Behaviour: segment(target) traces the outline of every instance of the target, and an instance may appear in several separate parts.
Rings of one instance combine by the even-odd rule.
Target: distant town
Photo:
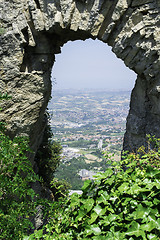
[[[73,158],[77,159],[77,162],[80,161],[87,164],[88,169],[77,169],[77,174],[86,170],[87,174],[91,171],[91,176],[93,171],[95,172],[104,170],[104,152],[114,153],[114,160],[119,161],[122,148],[123,140],[126,124],[126,119],[129,108],[130,91],[106,91],[86,90],[82,91],[62,90],[56,90],[53,95],[48,107],[51,118],[51,125],[54,136],[54,140],[60,142],[63,148],[63,153],[62,164],[67,165],[68,161],[70,166]],[[101,162],[103,166],[99,167]],[[84,175],[82,178],[86,178]]]

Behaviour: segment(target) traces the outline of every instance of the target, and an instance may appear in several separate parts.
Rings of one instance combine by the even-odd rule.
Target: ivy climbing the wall
[[[51,181],[52,181],[54,176],[53,175],[60,162],[62,149],[61,145],[57,142],[53,141],[53,135],[50,124],[49,123],[50,118],[48,113],[46,112],[45,116],[47,124],[46,125],[44,131],[43,139],[41,144],[38,150],[36,155],[35,160],[37,162],[38,168],[38,174],[43,180],[48,187],[52,186],[51,185]]]

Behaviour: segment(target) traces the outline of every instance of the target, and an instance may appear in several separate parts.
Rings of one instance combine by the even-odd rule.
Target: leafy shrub
[[[66,180],[62,179],[60,180],[56,178],[52,178],[54,179],[51,182],[50,186],[51,186],[50,188],[54,194],[54,199],[58,201],[59,201],[60,198],[62,198],[62,199],[66,197],[67,195],[68,197],[69,189],[71,189],[71,186]]]
[[[28,139],[24,137],[16,137],[12,139],[8,136],[5,135],[5,123],[0,121],[0,239],[4,240],[8,240],[12,239],[15,240],[22,239],[25,233],[26,235],[29,231],[34,229],[32,222],[31,222],[36,214],[36,209],[41,209],[41,216],[43,212],[42,210],[45,209],[44,219],[46,214],[47,215],[51,209],[47,208],[52,205],[49,200],[45,199],[41,199],[40,196],[36,195],[32,187],[34,182],[40,181],[38,176],[34,172],[30,161],[27,156],[31,151],[29,147]],[[42,172],[47,171],[43,174],[45,179],[56,192],[55,197],[61,197],[66,194],[69,187],[65,181],[58,182],[54,180],[51,185],[49,180],[53,179],[53,173],[59,161],[60,155],[61,146],[57,143],[53,143],[49,137],[51,136],[50,128],[51,127],[47,126],[48,128],[45,133],[46,133],[42,146],[44,150],[42,153],[44,162],[39,162],[41,168],[40,171]],[[0,101],[6,100],[12,98],[5,94],[5,95],[0,93]],[[2,110],[0,107],[0,111]]]
[[[35,213],[35,194],[31,187],[30,183],[38,180],[32,169],[32,167],[29,161],[26,156],[26,152],[29,151],[28,142],[26,139],[20,137],[15,138],[12,140],[7,136],[4,133],[0,132],[0,157],[1,161],[0,174],[0,239],[20,239],[22,233],[28,230],[32,226],[29,217]]]
[[[53,210],[50,220],[46,227],[47,234],[35,232],[36,235],[32,235],[27,239],[40,239],[68,240],[75,239],[88,240],[86,239],[101,240],[123,240],[127,239],[132,240],[147,240],[149,239],[156,240],[160,239],[160,173],[159,169],[160,157],[160,148],[157,146],[156,151],[149,149],[148,153],[141,154],[144,148],[140,149],[141,155],[132,153],[125,155],[123,160],[115,166],[114,164],[103,173],[99,173],[95,181],[93,182],[89,180],[85,181],[82,195],[73,194],[70,199],[63,203],[63,210],[61,202],[59,209]],[[126,167],[124,171],[124,166]]]
[[[36,196],[34,192],[31,187],[32,182],[38,181],[38,178],[33,171],[31,164],[26,155],[30,151],[28,143],[28,139],[23,137],[16,137],[12,140],[7,136],[5,134],[5,124],[2,122],[0,122],[0,238],[5,240],[9,239],[21,239],[23,234],[32,226],[31,222],[28,218],[35,213],[35,200]],[[10,98],[6,95],[0,95],[0,100]]]

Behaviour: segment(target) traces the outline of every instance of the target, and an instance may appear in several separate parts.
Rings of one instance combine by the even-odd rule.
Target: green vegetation
[[[27,137],[15,137],[12,139],[8,136],[5,135],[5,123],[0,121],[0,240],[14,240],[23,239],[24,234],[26,234],[35,228],[33,224],[34,220],[34,216],[36,216],[37,212],[37,207],[42,206],[42,209],[45,209],[45,213],[47,214],[47,207],[50,202],[40,198],[40,196],[36,195],[32,187],[36,183],[40,182],[40,180],[33,170],[33,167],[27,157],[29,152],[31,152],[29,146]],[[53,168],[53,157],[56,161],[55,165],[57,165],[57,158],[59,161],[59,151],[60,147],[55,144],[51,149],[51,146],[48,147],[50,151],[48,155],[46,151],[42,152],[46,157],[46,155],[51,157],[51,166],[49,166],[49,162],[45,159],[44,171],[45,169],[49,175],[47,181],[50,179],[52,167],[54,171],[55,167]],[[56,190],[56,197],[59,196],[59,198],[62,194],[58,194],[58,189],[63,190],[63,196],[69,186],[63,181],[58,182],[54,183],[53,180],[51,184],[53,190]],[[9,96],[0,94],[0,101],[6,100],[10,98]],[[43,144],[46,148],[48,146]],[[63,184],[63,188],[62,187],[62,182]]]
[[[0,122],[0,239],[5,240],[16,239],[22,239],[23,234],[28,230],[33,227],[31,222],[29,218],[35,213],[36,204],[35,200],[36,196],[34,192],[31,187],[31,183],[38,181],[38,178],[33,171],[31,164],[27,158],[26,154],[30,151],[28,144],[28,139],[21,137],[15,137],[12,141],[4,132],[5,130],[4,123]],[[10,98],[6,95],[0,95],[0,100]]]
[[[60,198],[65,198],[67,195],[68,197],[69,189],[71,189],[71,186],[66,180],[62,179],[61,180],[54,177],[50,184],[50,188],[54,194],[54,199],[55,201],[59,201]],[[49,210],[50,212],[50,209]]]
[[[99,173],[94,181],[86,180],[82,189],[84,194],[80,195],[74,194],[70,197],[66,196],[66,189],[69,185],[63,181],[52,180],[50,186],[58,192],[54,202],[46,199],[41,199],[35,193],[31,187],[32,183],[40,180],[33,171],[32,167],[27,157],[27,153],[30,151],[27,138],[21,137],[16,137],[12,139],[5,135],[5,127],[3,123],[0,123],[0,166],[0,239],[3,240],[31,240],[36,239],[53,240],[86,240],[90,239],[97,240],[159,240],[160,238],[160,144],[160,139],[156,139],[148,136],[148,148],[141,147],[137,153],[125,153],[122,161],[115,163],[111,161],[109,166],[105,173]],[[42,206],[44,213],[44,217],[47,222],[42,229],[34,230],[33,234],[29,235],[28,232],[34,228],[30,220],[36,212],[36,206]],[[0,95],[0,100],[8,98],[7,94],[4,96]]]
[[[70,184],[70,189],[75,190],[80,190],[83,185],[83,182],[78,174],[80,171],[80,170],[84,169],[96,172],[98,168],[98,171],[105,171],[108,166],[108,165],[107,161],[99,150],[95,150],[97,151],[91,153],[95,155],[96,156],[101,157],[103,156],[102,160],[100,161],[92,161],[89,163],[86,162],[86,158],[82,156],[76,158],[74,157],[71,159],[67,161],[67,160],[62,161],[59,166],[56,170],[54,174],[54,177],[60,180],[64,179],[66,181]]]
[[[37,231],[27,239],[53,239],[57,240],[70,239],[85,240],[89,239],[98,240],[147,240],[151,239],[156,240],[160,239],[160,170],[160,147],[156,147],[156,151],[149,148],[147,154],[143,147],[138,154],[131,153],[126,155],[121,163],[113,164],[107,169],[105,173],[98,173],[95,181],[93,182],[89,180],[85,181],[83,188],[82,186],[83,193],[82,195],[74,194],[65,202],[61,202],[59,208],[56,205],[56,210],[51,214],[49,223],[43,228],[47,230],[47,234],[43,230]]]
[[[48,187],[50,187],[50,184],[53,179],[53,174],[58,166],[61,158],[60,156],[62,148],[60,144],[59,143],[52,140],[53,134],[50,126],[48,122],[49,122],[49,116],[46,112],[46,117],[47,123],[44,132],[43,140],[38,150],[36,155],[35,160],[37,162],[38,170],[39,168],[38,174],[43,180]]]
[[[79,158],[72,158],[69,162],[61,163],[57,170],[56,171],[54,175],[57,179],[61,180],[63,179],[67,181],[71,186],[71,189],[78,190],[83,186],[83,182],[80,178],[80,177],[77,173],[82,169],[88,169],[89,171],[89,164],[88,164],[83,160],[85,159]]]
[[[66,142],[67,143],[69,147],[82,148],[90,148],[88,147],[92,144],[96,144],[96,142],[91,140],[87,141],[89,140],[79,139],[78,141],[68,142],[70,143]]]
[[[34,201],[36,196],[34,192],[31,187],[31,183],[38,181],[38,178],[33,171],[32,167],[25,154],[29,151],[28,143],[27,139],[17,137],[12,140],[8,137],[2,132],[0,132],[0,144],[1,142],[0,151],[1,166],[0,169],[0,238],[5,240],[10,239],[21,239],[22,233],[28,230],[33,227],[29,219],[35,212],[36,205]]]

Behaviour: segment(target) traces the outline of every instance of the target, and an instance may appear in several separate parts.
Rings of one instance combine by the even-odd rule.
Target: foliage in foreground
[[[23,137],[15,137],[12,139],[5,134],[5,123],[1,121],[0,124],[0,240],[14,240],[23,239],[24,234],[26,234],[36,227],[32,225],[35,223],[35,217],[38,216],[38,208],[45,209],[45,203],[49,206],[50,201],[42,199],[36,194],[32,188],[33,184],[38,181],[39,182],[40,180],[33,170],[31,163],[27,156],[29,152],[31,152],[27,138]],[[45,164],[43,170],[46,170],[46,175],[48,174],[47,180],[50,179],[51,174],[53,169],[56,165],[60,157],[59,154],[60,146],[55,144],[53,147],[49,145],[49,148],[44,150],[43,154],[45,154],[51,155],[51,161],[52,165],[50,165],[49,158],[46,158]],[[62,182],[57,182],[52,183],[52,187],[55,191],[59,191],[60,186],[62,190]],[[0,101],[7,100],[11,98],[6,94],[0,94]],[[66,192],[67,184],[63,182],[63,189],[64,194]],[[47,154],[47,150],[50,152]],[[49,174],[47,171],[49,168]],[[43,211],[41,211],[42,216]],[[2,110],[0,107],[0,111]],[[47,209],[46,212],[47,215]]]
[[[28,140],[23,137],[16,137],[12,140],[4,134],[5,128],[5,124],[2,122],[0,122],[0,238],[5,240],[10,239],[22,239],[23,233],[27,231],[32,225],[29,217],[33,215],[33,211],[35,214],[35,194],[31,187],[31,182],[34,182],[38,180],[38,178],[33,171],[31,164],[26,155],[26,153],[30,151],[28,144]],[[6,95],[0,95],[0,100],[6,99],[10,98]]]
[[[132,240],[147,240],[149,239],[156,240],[160,239],[160,169],[160,148],[153,150],[149,149],[148,153],[145,153],[144,148],[141,148],[141,154],[128,154],[118,165],[109,167],[105,173],[99,173],[95,181],[85,181],[83,188],[82,187],[83,192],[82,196],[75,194],[72,195],[70,199],[63,203],[63,210],[62,207],[62,202],[56,205],[56,207],[51,214],[49,222],[45,227],[45,233],[42,228],[26,239],[30,240],[33,239],[67,240],[76,239],[86,240],[90,239],[97,240],[123,240],[127,239]],[[124,166],[128,167],[124,170]]]
[[[32,169],[32,167],[25,154],[28,149],[28,142],[23,138],[15,138],[12,140],[4,134],[5,133],[0,132],[0,165],[1,163],[0,170],[0,239],[19,239],[22,237],[22,233],[32,227],[29,217],[33,216],[33,213],[35,213],[35,200],[34,202],[35,194],[31,187],[30,183],[38,180]]]

